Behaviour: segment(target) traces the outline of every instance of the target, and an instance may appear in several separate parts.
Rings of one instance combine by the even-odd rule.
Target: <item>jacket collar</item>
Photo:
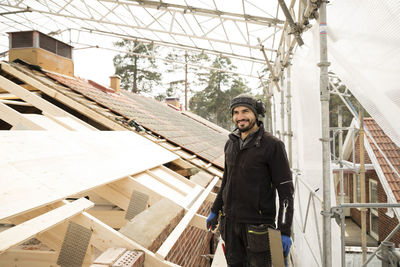
[[[250,143],[253,143],[254,141],[255,146],[259,147],[260,145],[261,139],[265,131],[264,128],[263,123],[260,121],[258,121],[258,124],[259,128],[255,133],[251,133],[255,135],[250,138],[255,139],[255,141],[253,140],[252,139]],[[237,142],[239,141],[239,138],[241,138],[240,132],[238,128],[235,128],[229,135],[229,137],[232,141]],[[250,137],[249,135],[248,137]]]

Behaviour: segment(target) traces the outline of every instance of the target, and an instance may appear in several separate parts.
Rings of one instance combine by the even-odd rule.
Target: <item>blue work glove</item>
[[[206,226],[209,231],[211,231],[215,229],[218,223],[218,217],[216,213],[215,215],[215,213],[211,211],[206,221]]]
[[[292,241],[290,237],[282,234],[281,236],[282,244],[283,251],[284,257],[287,257],[290,251],[290,248],[292,244]]]

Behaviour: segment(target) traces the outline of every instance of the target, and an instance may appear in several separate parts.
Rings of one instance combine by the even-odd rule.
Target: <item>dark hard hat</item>
[[[233,109],[239,106],[243,106],[247,107],[251,110],[252,110],[256,117],[260,115],[264,117],[265,115],[265,107],[261,100],[256,99],[255,97],[249,94],[241,94],[232,99],[230,107],[231,113],[233,115]]]

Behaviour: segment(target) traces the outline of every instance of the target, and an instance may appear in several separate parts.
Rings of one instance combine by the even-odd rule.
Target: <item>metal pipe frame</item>
[[[130,40],[136,40],[145,43],[151,43],[156,44],[160,46],[170,47],[179,49],[187,51],[200,52],[207,52],[207,54],[220,55],[231,58],[243,60],[256,63],[265,64],[265,60],[261,58],[250,57],[242,55],[231,53],[227,53],[222,51],[206,49],[187,45],[179,44],[163,41],[140,37],[136,36],[119,34],[118,33],[110,32],[99,30],[94,30],[86,28],[79,29],[70,29],[75,30],[79,32],[87,32],[91,33],[93,32],[97,33],[101,35],[118,37]],[[272,52],[276,52],[276,50],[270,49],[266,49]]]
[[[244,47],[254,49],[260,48],[256,45],[245,44],[241,43],[207,37],[206,36],[212,32],[212,30],[208,32],[202,36],[196,35],[193,31],[191,34],[178,32],[165,29],[151,28],[149,26],[160,19],[153,17],[154,21],[151,23],[146,25],[142,23],[136,23],[139,25],[133,25],[130,23],[113,22],[108,20],[104,17],[101,19],[96,19],[92,17],[84,17],[78,16],[74,14],[61,14],[60,11],[56,12],[30,8],[31,12],[34,12],[46,15],[54,16],[63,17],[70,20],[76,24],[76,20],[87,22],[91,22],[100,23],[103,25],[109,25],[123,27],[132,29],[137,30],[141,30],[150,31],[154,33],[160,33],[167,34],[171,36],[178,36],[191,38],[195,39],[206,40],[219,43],[227,44],[233,46]],[[23,10],[27,9],[24,7],[15,6],[4,4],[1,6]],[[242,20],[243,23],[251,23],[251,21]],[[121,5],[121,1],[117,2],[113,1],[117,5]],[[263,26],[269,27],[269,25],[265,25]],[[201,12],[199,15],[203,15]],[[198,26],[201,28],[201,25]],[[164,28],[163,26],[160,28]]]
[[[290,167],[292,167],[292,160],[293,147],[292,143],[293,139],[292,124],[292,114],[291,101],[292,97],[291,92],[291,67],[289,62],[287,69],[286,67],[287,75],[286,83],[287,87],[287,96],[286,94],[287,100],[287,125],[288,145],[288,156]]]
[[[339,151],[339,165],[340,169],[341,169],[339,173],[340,191],[340,205],[344,204],[344,182],[343,161],[343,143],[342,116],[341,107],[339,107],[338,112],[338,117],[339,139],[338,138],[339,145],[338,147]],[[345,267],[345,227],[341,227],[341,266]],[[341,225],[344,226],[345,224],[345,218],[344,213],[341,217]],[[335,142],[334,145],[335,147]]]
[[[330,97],[329,92],[329,88],[328,65],[329,67],[327,48],[327,31],[326,22],[327,21],[326,10],[327,0],[322,0],[320,7],[320,18],[319,22],[320,32],[320,62],[318,65],[320,68],[320,88],[321,94],[320,99],[321,103],[322,135],[321,142],[322,140],[323,176],[323,209],[322,213],[323,217],[323,267],[331,267],[332,265],[331,215],[331,205],[330,192],[331,188],[330,177],[330,148],[329,125],[329,101]]]
[[[120,4],[125,5],[132,5],[142,7],[155,9],[160,10],[169,10],[183,14],[198,14],[204,16],[215,18],[222,18],[226,20],[238,21],[241,22],[248,21],[252,23],[271,27],[280,24],[284,24],[284,21],[274,18],[270,18],[259,16],[249,15],[230,12],[221,11],[216,8],[215,10],[211,9],[200,8],[192,6],[167,3],[161,1],[135,0],[123,1],[119,0]],[[110,2],[114,3],[114,0],[98,0],[101,2]]]

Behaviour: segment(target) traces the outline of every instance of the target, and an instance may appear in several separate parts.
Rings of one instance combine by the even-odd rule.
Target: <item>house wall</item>
[[[359,138],[357,137],[355,141],[355,161],[356,163],[360,163],[360,153]],[[370,164],[372,163],[371,160],[368,155],[366,151],[365,152],[365,156],[364,158],[365,164]],[[346,160],[353,162],[353,156],[351,152],[349,159]]]
[[[379,209],[379,240],[380,242],[384,240],[397,225],[399,223],[396,217],[396,216],[391,217],[386,214],[388,210],[389,209]],[[379,182],[378,187],[378,199],[380,203],[387,203],[387,197],[381,184]],[[397,232],[389,241],[395,243],[396,247],[399,247],[400,241],[400,232]]]
[[[369,203],[369,183],[370,179],[374,180],[378,182],[378,188],[380,185],[380,183],[376,173],[373,171],[367,171],[365,175],[366,189],[366,203]],[[361,226],[361,210],[356,208],[352,208],[350,212],[350,215],[354,222],[360,226]],[[355,180],[354,176],[353,179],[351,183],[350,184],[352,194],[350,195],[350,199],[352,203],[356,203],[359,202],[354,199],[354,178]],[[370,225],[370,221],[369,216],[370,212],[368,208],[366,214],[367,218],[366,225],[367,229],[367,233],[369,233]],[[378,198],[379,196],[379,190],[378,192]]]
[[[399,222],[395,216],[393,218],[387,215],[387,209],[378,209],[378,214],[379,218],[378,227],[379,237],[378,241],[383,241],[396,226]],[[379,180],[378,174],[374,171],[366,171],[366,202],[369,203],[369,180],[372,179],[377,181],[378,189],[378,203],[387,203],[387,197],[382,185]],[[351,209],[350,215],[354,222],[360,226],[361,226],[361,213],[359,209]],[[353,203],[357,202],[354,198],[354,180],[350,184],[350,201]],[[400,244],[400,232],[397,232],[390,241],[395,243],[398,248]],[[359,163],[359,143],[357,138],[355,146],[355,158],[357,163]],[[371,211],[367,210],[367,232],[369,235],[370,229],[370,212]],[[371,163],[371,161],[367,154],[365,156],[365,163]],[[352,154],[348,160],[351,161],[353,160]]]
[[[217,242],[217,234],[210,232],[205,230],[205,225],[204,230],[191,226],[186,228],[168,255],[167,254],[166,260],[185,267],[207,267],[211,266],[211,260],[207,255],[213,254],[216,248]],[[205,216],[208,216],[213,202],[206,202],[199,208],[198,214]]]

